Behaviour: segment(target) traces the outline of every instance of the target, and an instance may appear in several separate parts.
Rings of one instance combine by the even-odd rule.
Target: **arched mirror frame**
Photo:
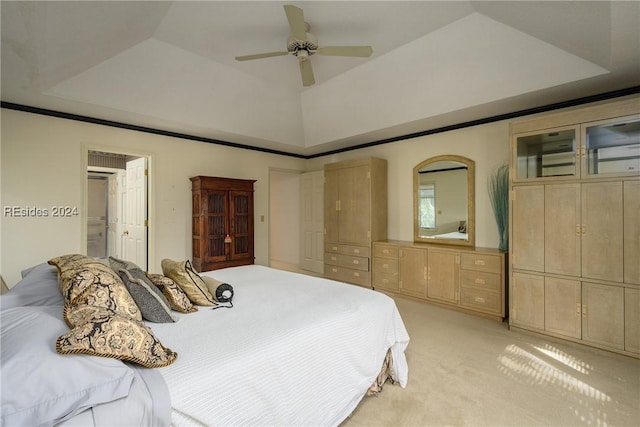
[[[414,210],[414,241],[428,243],[467,246],[475,247],[475,162],[465,157],[456,155],[442,155],[433,157],[427,159],[415,166],[413,170],[414,186],[413,194]],[[452,161],[464,164],[467,168],[467,230],[468,240],[455,239],[433,238],[421,237],[419,231],[419,214],[418,210],[419,204],[418,200],[419,182],[419,171],[430,164],[442,161]]]

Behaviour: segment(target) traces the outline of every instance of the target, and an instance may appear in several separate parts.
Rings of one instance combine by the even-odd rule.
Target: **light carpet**
[[[399,297],[394,297],[411,338],[406,354],[409,365],[409,382],[405,389],[387,383],[380,395],[365,398],[342,427],[367,426],[640,426],[640,360],[576,344],[534,336],[508,330],[507,324]]]

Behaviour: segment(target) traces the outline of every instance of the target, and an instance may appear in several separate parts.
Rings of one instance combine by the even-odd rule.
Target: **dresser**
[[[253,210],[254,180],[247,180],[215,177],[197,176],[191,178],[192,186],[192,262],[195,269],[200,272],[235,266],[254,264],[254,215]]]
[[[510,241],[510,328],[551,336],[640,358],[640,102],[637,97],[629,98],[511,122]]]
[[[326,164],[324,169],[324,275],[328,278],[371,288],[371,265],[372,241],[387,238],[387,160],[375,158],[362,159]]]
[[[384,240],[373,242],[373,288],[394,293],[400,294],[486,317],[503,320],[506,312],[505,275],[506,271],[506,253],[491,248],[466,248],[401,241]]]

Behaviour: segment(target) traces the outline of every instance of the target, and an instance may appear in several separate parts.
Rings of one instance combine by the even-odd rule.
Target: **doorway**
[[[87,225],[87,255],[96,257],[111,256],[132,262],[147,271],[149,258],[148,251],[149,242],[148,227],[148,158],[128,154],[96,151],[88,151],[87,186]]]

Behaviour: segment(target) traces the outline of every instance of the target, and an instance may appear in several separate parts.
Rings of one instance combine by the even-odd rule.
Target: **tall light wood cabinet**
[[[640,220],[640,99],[629,99],[511,123],[510,267],[510,327],[524,329],[634,356],[640,358],[640,299]]]
[[[506,304],[505,281],[506,254],[495,249],[481,248],[465,248],[423,243],[389,240],[373,242],[373,285],[374,289],[400,294],[448,307],[500,320],[505,317]]]
[[[365,158],[356,160],[325,164],[324,169],[324,219],[325,277],[367,287],[371,287],[371,264],[372,244],[373,240],[386,239],[387,231],[387,160],[375,158]]]
[[[191,177],[192,185],[192,260],[194,268],[198,271],[206,271],[235,266],[254,264],[254,239],[253,186],[255,180],[248,180],[201,176]]]

